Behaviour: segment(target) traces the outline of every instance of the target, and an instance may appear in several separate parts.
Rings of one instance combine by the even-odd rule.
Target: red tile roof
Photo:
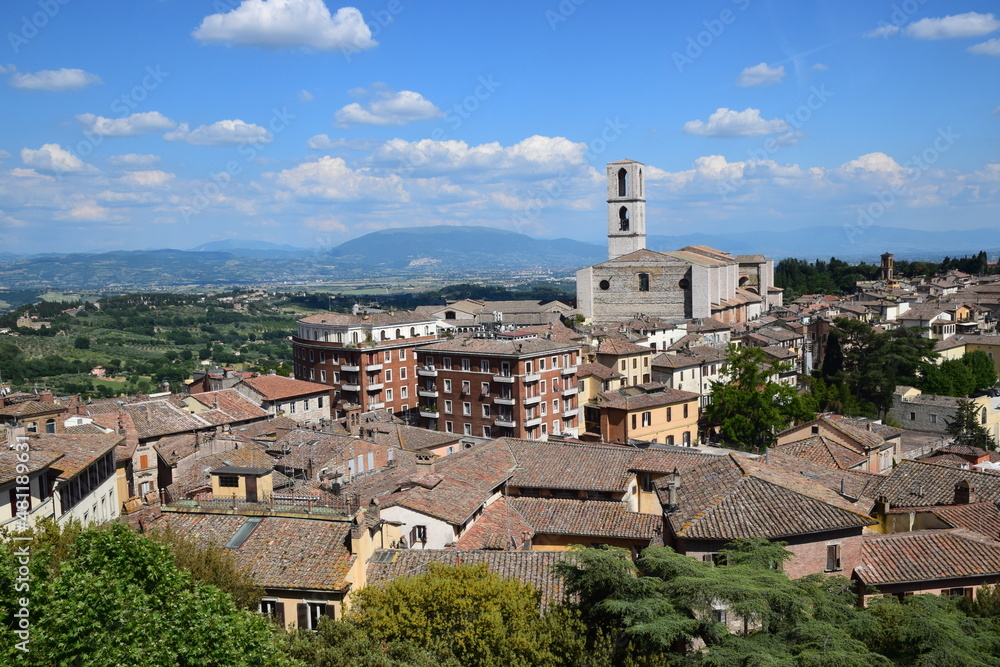
[[[949,529],[910,532],[887,535],[873,535],[863,537],[861,564],[855,568],[855,575],[866,585],[878,585],[915,582],[928,582],[966,577],[989,576],[1000,577],[1000,543],[973,532],[960,529]]]
[[[242,384],[250,387],[269,401],[275,401],[298,397],[304,397],[322,393],[329,393],[331,386],[275,375],[262,375],[257,377],[242,379]]]
[[[647,543],[661,539],[663,525],[661,516],[631,512],[620,502],[610,501],[511,497],[508,502],[525,520],[537,534],[546,534],[576,536],[581,538],[581,543],[587,543],[603,538],[634,539]]]
[[[51,452],[57,452],[63,454],[59,461],[52,464],[53,469],[60,471],[58,478],[63,479],[69,479],[73,477],[113,449],[123,440],[123,436],[116,434],[90,435],[44,434],[30,435],[30,449]]]
[[[534,535],[533,529],[511,505],[506,497],[501,497],[488,506],[478,519],[456,543],[455,547],[462,550],[477,549],[511,550],[519,548]]]

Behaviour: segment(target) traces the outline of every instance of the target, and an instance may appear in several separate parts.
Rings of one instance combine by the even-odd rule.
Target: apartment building
[[[349,410],[369,411],[383,408],[404,416],[417,408],[418,398],[416,394],[416,349],[437,340],[437,325],[434,317],[409,311],[390,311],[386,312],[352,314],[328,313],[307,317],[298,321],[297,335],[293,337],[294,370],[296,379],[324,384],[333,388],[332,418],[340,418]]]
[[[509,437],[540,439],[552,434],[579,435],[579,415],[577,371],[580,355],[580,345],[516,333],[508,337],[484,338],[467,337],[424,345],[417,350],[421,425],[427,428],[486,437]]]

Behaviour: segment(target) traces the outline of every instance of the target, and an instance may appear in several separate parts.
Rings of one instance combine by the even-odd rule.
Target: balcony
[[[538,373],[532,373],[524,375],[524,381],[527,385],[527,383],[532,383],[537,382],[541,379],[541,375]]]
[[[360,366],[355,364],[356,365],[348,364],[341,364],[340,370],[346,372],[360,372]]]
[[[505,418],[501,417],[494,420],[494,425],[505,428],[516,428],[516,422],[512,419]]]
[[[440,412],[436,406],[423,406],[419,409],[419,413],[421,417],[431,418],[436,419],[440,417]]]
[[[522,402],[525,406],[529,406],[536,405],[541,402],[541,395],[532,396],[523,398]]]
[[[579,386],[572,386],[570,387],[565,387],[562,391],[562,396],[566,397],[575,395],[579,393]]]
[[[524,428],[531,428],[539,425],[543,422],[541,416],[528,419],[524,420]]]
[[[341,383],[341,390],[346,391],[357,392],[361,390],[360,384],[352,383]]]
[[[368,405],[368,409],[371,410],[376,410],[385,408],[385,403],[383,402],[378,402],[376,403],[371,403]]]
[[[575,417],[579,414],[579,408],[571,408],[563,411],[562,415],[564,419],[569,419]]]
[[[578,366],[568,366],[561,369],[561,375],[566,376],[575,375],[578,370]]]
[[[438,371],[436,367],[428,366],[421,366],[423,367],[418,367],[417,372],[419,376],[426,377],[438,377]]]
[[[380,391],[384,388],[384,383],[372,383],[367,385],[366,390],[369,392],[375,392]]]
[[[380,371],[384,368],[382,363],[372,363],[374,364],[369,364],[364,367],[367,372],[375,372]]]
[[[493,375],[493,381],[499,383],[513,384],[516,380],[515,376],[507,375]]]
[[[426,389],[422,388],[418,390],[418,396],[426,398],[438,398],[440,392],[436,389]]]
[[[499,405],[505,405],[512,406],[516,404],[516,399],[513,397],[505,397],[497,396],[493,398],[493,403]]]

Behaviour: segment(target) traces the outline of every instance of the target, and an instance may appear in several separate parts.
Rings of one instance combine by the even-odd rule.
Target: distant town
[[[277,651],[283,664],[312,664],[334,627],[367,629],[381,590],[405,600],[404,582],[446,578],[470,565],[477,576],[513,582],[533,624],[568,613],[582,652],[596,650],[586,637],[597,628],[618,638],[600,649],[610,665],[634,657],[714,655],[733,638],[800,633],[807,612],[777,621],[776,590],[813,609],[796,597],[809,588],[843,613],[874,624],[883,606],[930,595],[987,637],[1000,583],[1000,333],[1000,278],[985,254],[963,259],[965,270],[897,264],[891,247],[869,264],[785,262],[778,271],[767,246],[742,255],[700,244],[660,252],[647,248],[644,164],[625,159],[606,165],[608,254],[572,274],[523,273],[508,284],[547,289],[560,298],[519,298],[515,286],[493,299],[474,295],[398,308],[378,294],[281,292],[278,283],[230,291],[46,297],[27,292],[0,323],[0,414],[6,446],[0,453],[0,525],[11,545],[33,544],[37,591],[70,574],[38,569],[55,531],[82,553],[107,538],[116,550],[148,538],[182,563],[185,551],[230,569],[242,587],[193,564],[187,577],[224,592],[232,616],[264,624],[254,649]],[[845,622],[835,640],[875,659],[904,649],[850,636]],[[401,647],[387,636],[364,649],[424,665],[422,647]],[[622,612],[672,594],[673,611]],[[15,646],[19,608],[5,599],[7,630]],[[689,577],[698,594],[669,593],[679,577]],[[801,293],[812,279],[837,288],[834,293]],[[54,618],[31,606],[39,636]],[[300,645],[267,632],[271,626],[298,633]],[[668,618],[682,630],[642,629]],[[117,577],[111,555],[108,560],[96,577]],[[625,589],[657,580],[661,593]],[[578,664],[537,657],[521,664]],[[593,584],[613,571],[623,579]]]

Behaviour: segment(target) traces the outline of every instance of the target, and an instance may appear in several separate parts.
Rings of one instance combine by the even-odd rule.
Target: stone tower
[[[608,238],[609,260],[646,247],[646,231],[644,185],[643,180],[643,163],[630,160],[620,160],[607,164],[608,208]]]
[[[888,282],[893,281],[894,277],[894,257],[892,253],[887,252],[881,255],[881,280]]]

